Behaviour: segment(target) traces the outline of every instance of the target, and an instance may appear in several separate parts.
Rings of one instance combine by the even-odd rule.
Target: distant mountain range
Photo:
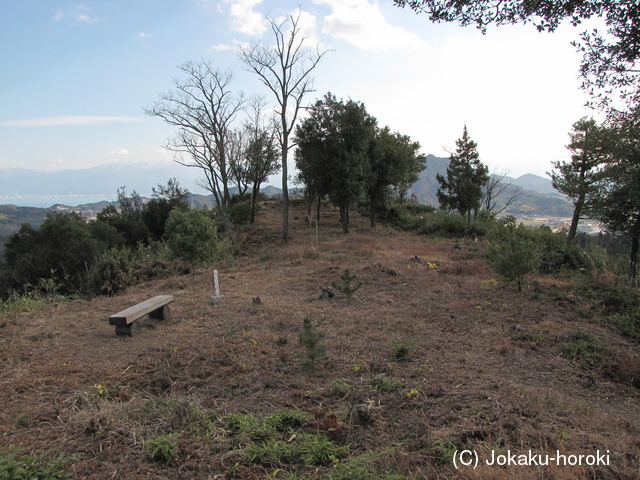
[[[112,198],[121,186],[126,186],[129,193],[135,190],[142,196],[149,196],[152,187],[166,184],[169,178],[177,178],[181,185],[193,191],[200,173],[199,169],[170,164],[135,163],[105,165],[88,169],[66,170],[51,172],[18,169],[0,170],[0,195],[11,197],[29,196],[84,195],[90,196],[103,195]],[[521,217],[525,215],[538,216],[571,217],[573,205],[553,189],[550,179],[531,174],[527,174],[514,179],[507,176],[504,181],[511,184],[505,191],[502,199],[498,198],[499,202],[505,200],[515,188],[522,187],[518,197],[506,211]],[[27,222],[37,226],[43,221],[47,213],[54,211],[83,210],[89,215],[103,209],[108,202],[101,202],[70,208],[60,204],[47,208],[19,207],[12,205],[0,205],[0,242],[19,228],[21,224]],[[428,155],[426,170],[422,172],[418,181],[412,187],[411,191],[421,203],[438,206],[436,194],[439,187],[435,174],[445,174],[450,159]],[[212,208],[213,196],[193,194],[191,200],[193,206]],[[281,189],[266,184],[260,191],[269,196],[281,196]]]
[[[88,196],[105,195],[114,196],[120,187],[125,186],[128,192],[135,190],[142,196],[151,195],[151,189],[159,184],[165,185],[170,178],[176,177],[182,186],[192,191],[196,188],[197,180],[200,176],[200,170],[196,168],[188,168],[172,162],[168,164],[162,163],[141,162],[130,164],[115,163],[86,169],[60,170],[51,172],[37,170],[15,169],[8,169],[0,170],[0,195],[12,197],[73,195],[84,195]]]
[[[571,217],[573,210],[573,205],[553,188],[551,180],[534,174],[526,174],[517,178],[505,177],[504,182],[511,185],[503,193],[502,197],[498,197],[498,204],[505,201],[517,187],[522,188],[517,198],[504,212],[517,215]],[[415,194],[419,202],[431,205],[438,206],[437,192],[440,185],[436,178],[437,174],[445,175],[450,159],[427,155],[427,167],[421,174],[418,181],[411,187],[411,193]]]

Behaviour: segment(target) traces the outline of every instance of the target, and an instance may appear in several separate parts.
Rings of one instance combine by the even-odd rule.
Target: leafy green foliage
[[[537,248],[534,242],[519,235],[514,227],[505,227],[509,229],[502,241],[492,243],[488,249],[488,256],[494,270],[498,275],[508,282],[515,281],[518,287],[518,291],[521,291],[524,283],[524,276],[536,270],[539,265],[540,260]]]
[[[310,110],[310,114],[296,129],[296,142],[298,146],[295,155],[296,165],[300,173],[299,178],[313,195],[319,198],[328,195],[332,202],[340,208],[343,233],[349,233],[349,209],[364,191],[364,179],[369,173],[368,152],[376,134],[376,119],[368,114],[364,104],[350,100],[344,103],[328,92],[322,100],[318,100]]]
[[[303,327],[298,336],[299,343],[306,349],[306,357],[302,363],[303,369],[307,370],[311,370],[315,368],[315,361],[326,357],[326,348],[324,341],[326,334],[325,332],[316,331],[312,325],[310,317],[303,317]]]
[[[341,283],[336,282],[332,282],[332,286],[337,290],[349,298],[351,298],[355,292],[357,292],[363,284],[361,281],[354,282],[357,280],[357,276],[355,274],[351,275],[349,269],[345,269],[340,277]]]
[[[90,265],[98,255],[106,250],[106,245],[102,240],[91,236],[96,232],[76,213],[55,213],[47,216],[46,220],[37,230],[26,224],[21,227],[20,231],[10,237],[5,249],[5,289],[25,290],[38,284],[41,279],[51,279],[59,287],[58,291],[63,295],[86,292],[86,265]]]
[[[31,480],[35,479],[62,480],[75,478],[73,473],[68,473],[67,464],[76,459],[61,453],[56,457],[51,457],[52,452],[39,450],[31,454],[24,454],[24,449],[11,444],[7,450],[0,450],[0,477],[4,480]]]
[[[376,213],[384,208],[385,202],[390,200],[392,192],[396,193],[400,203],[404,203],[408,189],[418,180],[420,172],[426,168],[426,156],[419,154],[420,144],[411,140],[408,136],[390,132],[389,126],[377,130],[376,135],[368,155],[369,165],[368,174],[365,181],[366,185],[366,194],[368,198],[371,227],[376,227]]]
[[[165,238],[173,257],[184,261],[195,266],[210,263],[217,258],[219,244],[216,223],[205,210],[193,210],[184,212],[179,210],[173,210],[167,220]]]
[[[127,246],[134,247],[141,243],[146,244],[150,241],[151,234],[143,219],[143,214],[144,208],[142,199],[138,193],[134,191],[128,195],[124,186],[118,190],[118,208],[111,204],[101,211],[96,217],[98,221],[105,223],[115,228],[117,232],[121,233]]]

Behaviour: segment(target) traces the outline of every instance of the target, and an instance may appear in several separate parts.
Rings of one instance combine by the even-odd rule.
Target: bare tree
[[[249,176],[249,171],[248,160],[246,155],[248,138],[246,128],[236,128],[230,133],[228,145],[228,159],[230,176],[237,187],[239,196],[243,198],[248,189],[250,181]]]
[[[255,222],[256,205],[262,183],[266,181],[268,177],[280,171],[280,159],[281,153],[278,144],[278,136],[277,119],[272,118],[269,124],[264,122],[263,113],[266,103],[262,97],[255,97],[250,106],[251,113],[249,121],[245,125],[246,137],[247,137],[245,154],[244,154],[246,165],[245,170],[247,182],[252,186],[250,224]]]
[[[506,170],[499,173],[494,173],[490,175],[488,180],[483,189],[482,207],[490,214],[499,214],[505,210],[517,199],[521,191],[521,186],[513,186],[512,182],[505,180],[510,172]],[[501,205],[498,209],[498,200],[500,199]]]
[[[279,127],[282,170],[283,213],[282,222],[282,243],[288,243],[288,212],[289,208],[288,187],[288,151],[292,146],[289,142],[304,96],[313,91],[311,72],[329,50],[320,51],[318,45],[314,51],[304,46],[307,37],[303,37],[299,25],[302,10],[299,10],[297,16],[289,15],[282,21],[268,18],[275,41],[275,45],[268,45],[260,41],[255,41],[245,47],[241,48],[240,57],[249,70],[257,74],[260,80],[275,96],[278,106]]]
[[[215,69],[206,61],[199,62],[187,62],[178,67],[187,77],[183,80],[173,80],[175,90],[161,95],[152,108],[144,110],[148,114],[162,118],[166,123],[178,127],[178,131],[174,139],[168,141],[165,147],[175,153],[175,161],[182,165],[201,169],[206,177],[202,185],[214,195],[220,214],[228,232],[232,234],[229,216],[230,195],[229,190],[229,172],[228,157],[230,145],[231,124],[245,104],[243,94],[233,95],[229,88],[233,74]]]

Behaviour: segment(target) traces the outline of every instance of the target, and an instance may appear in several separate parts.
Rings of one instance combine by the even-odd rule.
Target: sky
[[[177,66],[187,61],[205,60],[235,76],[231,87],[248,95],[264,95],[269,105],[275,104],[256,76],[245,69],[238,55],[238,46],[254,40],[272,41],[265,14],[275,19],[298,11],[297,2],[262,0],[125,0],[100,1],[32,0],[0,0],[0,169],[21,168],[44,170],[78,169],[116,162],[172,162],[173,154],[162,147],[176,133],[176,129],[144,113],[162,93],[171,91],[173,78],[182,78]],[[308,45],[330,50],[314,72],[314,91],[306,99],[309,106],[330,91],[339,98],[361,101],[380,124],[420,142],[424,154],[448,157],[466,124],[471,138],[477,142],[481,161],[493,172],[508,172],[513,178],[529,172],[544,176],[552,167],[551,162],[571,158],[566,146],[573,122],[593,113],[584,106],[588,97],[580,90],[579,65],[581,56],[571,44],[585,28],[563,25],[554,33],[539,33],[530,25],[490,28],[485,36],[473,27],[462,28],[454,24],[432,24],[426,16],[393,6],[392,0],[303,0],[300,20]]]

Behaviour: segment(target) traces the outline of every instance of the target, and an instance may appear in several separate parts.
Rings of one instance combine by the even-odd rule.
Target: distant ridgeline
[[[520,216],[524,215],[537,216],[571,217],[573,213],[573,205],[562,195],[557,192],[553,187],[550,179],[531,174],[527,174],[517,178],[505,177],[504,181],[511,184],[497,200],[499,206],[502,198],[505,202],[517,187],[521,187],[522,189],[516,201],[512,203],[505,212]],[[421,174],[418,181],[412,187],[410,193],[414,193],[420,203],[438,206],[437,192],[440,185],[436,178],[437,173],[446,177],[446,171],[449,164],[449,159],[427,155],[427,167]]]
[[[116,192],[119,187],[125,185],[128,192],[136,190],[140,193],[150,189],[150,185],[165,184],[168,178],[176,177],[182,185],[188,188],[194,183],[190,176],[183,185],[180,174],[192,170],[176,165],[179,170],[175,170],[170,166],[154,167],[152,176],[149,164],[138,164],[126,165],[119,164],[83,170],[69,170],[57,172],[37,172],[25,170],[13,170],[4,172],[0,177],[0,193],[16,192],[20,195],[36,194],[40,195],[57,194],[50,190],[54,184],[59,191],[75,189],[73,193],[91,195],[100,190]],[[506,176],[505,181],[513,185],[502,194],[506,199],[517,186],[523,187],[519,197],[505,212],[517,215],[571,217],[573,210],[573,205],[553,189],[550,180],[536,175],[528,174],[515,179]],[[87,218],[91,218],[106,206],[109,202],[100,202],[71,207],[58,204],[47,208],[25,207],[18,207],[14,205],[0,205],[0,242],[4,243],[10,234],[17,231],[23,223],[28,223],[37,228],[44,220],[48,213],[77,211]],[[438,206],[436,194],[439,187],[436,174],[445,175],[449,159],[428,155],[426,169],[411,189],[411,193],[415,194],[419,202]],[[212,196],[193,194],[189,199],[193,207],[202,208],[212,208],[214,200]],[[264,186],[260,192],[273,197],[281,196],[281,189],[271,186]],[[291,194],[295,194],[295,189],[291,189]]]

